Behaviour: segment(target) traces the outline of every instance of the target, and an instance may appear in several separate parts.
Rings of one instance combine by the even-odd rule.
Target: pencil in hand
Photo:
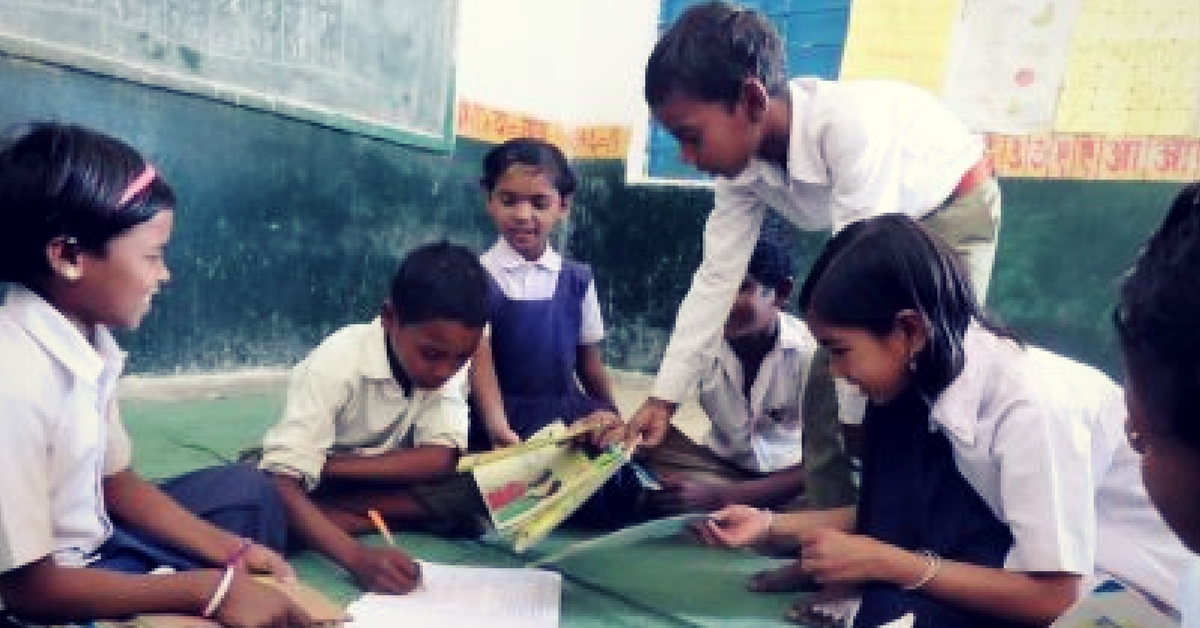
[[[368,509],[367,514],[379,533],[384,537],[389,546],[394,547],[398,547],[394,537],[393,536],[385,521],[378,511],[374,509]],[[419,562],[410,558],[411,569],[408,575],[419,584],[422,578],[421,570],[421,566]]]

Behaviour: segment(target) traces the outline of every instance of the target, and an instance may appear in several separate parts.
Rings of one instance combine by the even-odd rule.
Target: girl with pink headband
[[[163,612],[202,615],[227,626],[309,625],[308,617],[284,597],[249,576],[250,571],[288,579],[296,577],[279,553],[286,542],[286,521],[271,482],[251,467],[235,465],[201,470],[156,486],[131,469],[131,446],[117,409],[116,386],[125,359],[109,328],[136,329],[168,274],[163,254],[171,235],[175,201],[172,189],[131,147],[113,138],[76,126],[43,123],[30,125],[0,149],[0,280],[10,284],[0,309],[0,393],[4,434],[0,445],[0,626],[71,623]]]

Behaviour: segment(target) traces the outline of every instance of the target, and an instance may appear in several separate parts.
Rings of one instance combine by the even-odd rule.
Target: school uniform
[[[1180,602],[1179,606],[1182,619],[1182,628],[1200,628],[1200,558],[1195,558],[1180,582]]]
[[[394,375],[388,353],[386,333],[380,318],[371,322],[346,326],[329,336],[292,370],[289,379],[286,403],[280,420],[264,434],[260,468],[266,471],[298,478],[309,492],[323,490],[321,472],[328,457],[333,454],[377,455],[404,448],[433,445],[462,450],[466,447],[468,415],[464,392],[467,368],[463,368],[438,389],[430,390],[401,385]],[[439,523],[454,527],[465,515],[475,511],[479,497],[457,482],[432,481],[405,485]]]
[[[727,341],[723,340],[702,373],[696,397],[709,420],[690,429],[672,427],[662,445],[646,452],[647,462],[658,473],[674,473],[703,480],[727,483],[751,481],[803,463],[805,471],[804,501],[809,506],[832,507],[854,504],[856,496],[851,470],[838,433],[840,426],[837,401],[827,362],[816,361],[817,343],[802,320],[783,312],[778,313],[778,333],[773,348],[764,356],[747,398],[743,365]]]
[[[576,377],[578,347],[602,341],[604,330],[591,269],[585,264],[565,259],[549,246],[537,261],[526,260],[502,238],[479,258],[489,275],[489,310],[491,354],[509,427],[524,440],[555,420],[570,424],[598,410],[617,410],[606,401],[589,396],[579,387]],[[627,521],[639,493],[634,475],[623,468],[580,509],[574,521],[607,526]],[[486,438],[476,421],[477,440]]]
[[[654,397],[680,401],[699,376],[696,356],[719,341],[723,322],[731,307],[768,210],[773,210],[802,229],[837,231],[848,224],[877,214],[900,213],[920,220],[946,240],[967,263],[978,295],[983,302],[994,254],[1000,211],[999,189],[985,160],[982,139],[973,135],[931,95],[915,87],[888,81],[830,81],[798,77],[789,84],[792,117],[786,170],[756,157],[737,177],[716,179],[714,207],[707,221],[704,236],[704,257],[681,308],[655,383]]]
[[[479,259],[490,276],[489,303],[490,339],[495,370],[509,425],[523,440],[557,419],[569,424],[599,409],[613,409],[605,402],[589,397],[576,382],[577,351],[579,346],[594,344],[603,339],[604,331],[593,279],[588,265],[564,259],[549,246],[537,261],[527,261],[502,238]]]
[[[972,324],[964,340],[966,360],[963,370],[931,405],[914,393],[909,395],[909,410],[897,413],[889,403],[890,421],[875,419],[885,409],[869,406],[859,531],[910,549],[930,549],[954,560],[963,551],[980,553],[975,563],[1028,572],[1063,572],[1084,575],[1084,592],[1098,579],[1112,575],[1177,608],[1177,587],[1190,555],[1152,506],[1138,475],[1139,459],[1124,437],[1125,408],[1122,390],[1100,371],[1037,348],[1025,349]],[[959,482],[960,497],[931,503],[929,496],[936,487]],[[874,584],[879,596],[895,603],[897,589]],[[951,461],[954,473],[929,468],[938,459]],[[923,439],[926,449],[941,452],[921,454],[920,443],[904,443],[901,439]],[[898,425],[897,414],[911,423],[906,436]],[[866,615],[863,625],[886,617]]]
[[[35,293],[19,285],[10,285],[0,315],[0,404],[4,438],[0,439],[0,546],[0,572],[8,572],[50,555],[58,565],[74,567],[92,566],[142,572],[164,564],[186,569],[197,564],[194,559],[145,537],[137,531],[113,524],[103,500],[103,480],[131,467],[131,444],[118,413],[116,391],[125,356],[106,327],[96,327],[94,346],[60,312]],[[263,476],[243,467],[222,467],[198,471],[163,485],[162,489],[191,511],[236,534],[282,549],[285,543],[286,527],[278,497]],[[222,492],[218,485],[234,476],[244,490]],[[182,495],[173,488],[185,485]]]

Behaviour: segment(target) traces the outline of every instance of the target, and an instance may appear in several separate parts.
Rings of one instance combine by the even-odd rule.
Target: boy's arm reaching
[[[511,428],[507,420],[491,353],[490,339],[485,335],[480,341],[472,360],[469,375],[470,387],[476,406],[481,414],[492,445],[497,448],[518,443],[522,440]]]

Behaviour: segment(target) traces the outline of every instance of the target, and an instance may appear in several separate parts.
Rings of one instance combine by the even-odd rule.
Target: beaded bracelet
[[[923,587],[936,577],[941,568],[943,560],[938,554],[927,549],[923,549],[918,552],[926,562],[925,570],[919,579],[910,585],[901,586],[905,591],[911,591],[919,589]]]
[[[229,593],[236,570],[235,566],[231,565],[226,567],[217,587],[204,609],[202,615],[205,618],[211,618]]]

